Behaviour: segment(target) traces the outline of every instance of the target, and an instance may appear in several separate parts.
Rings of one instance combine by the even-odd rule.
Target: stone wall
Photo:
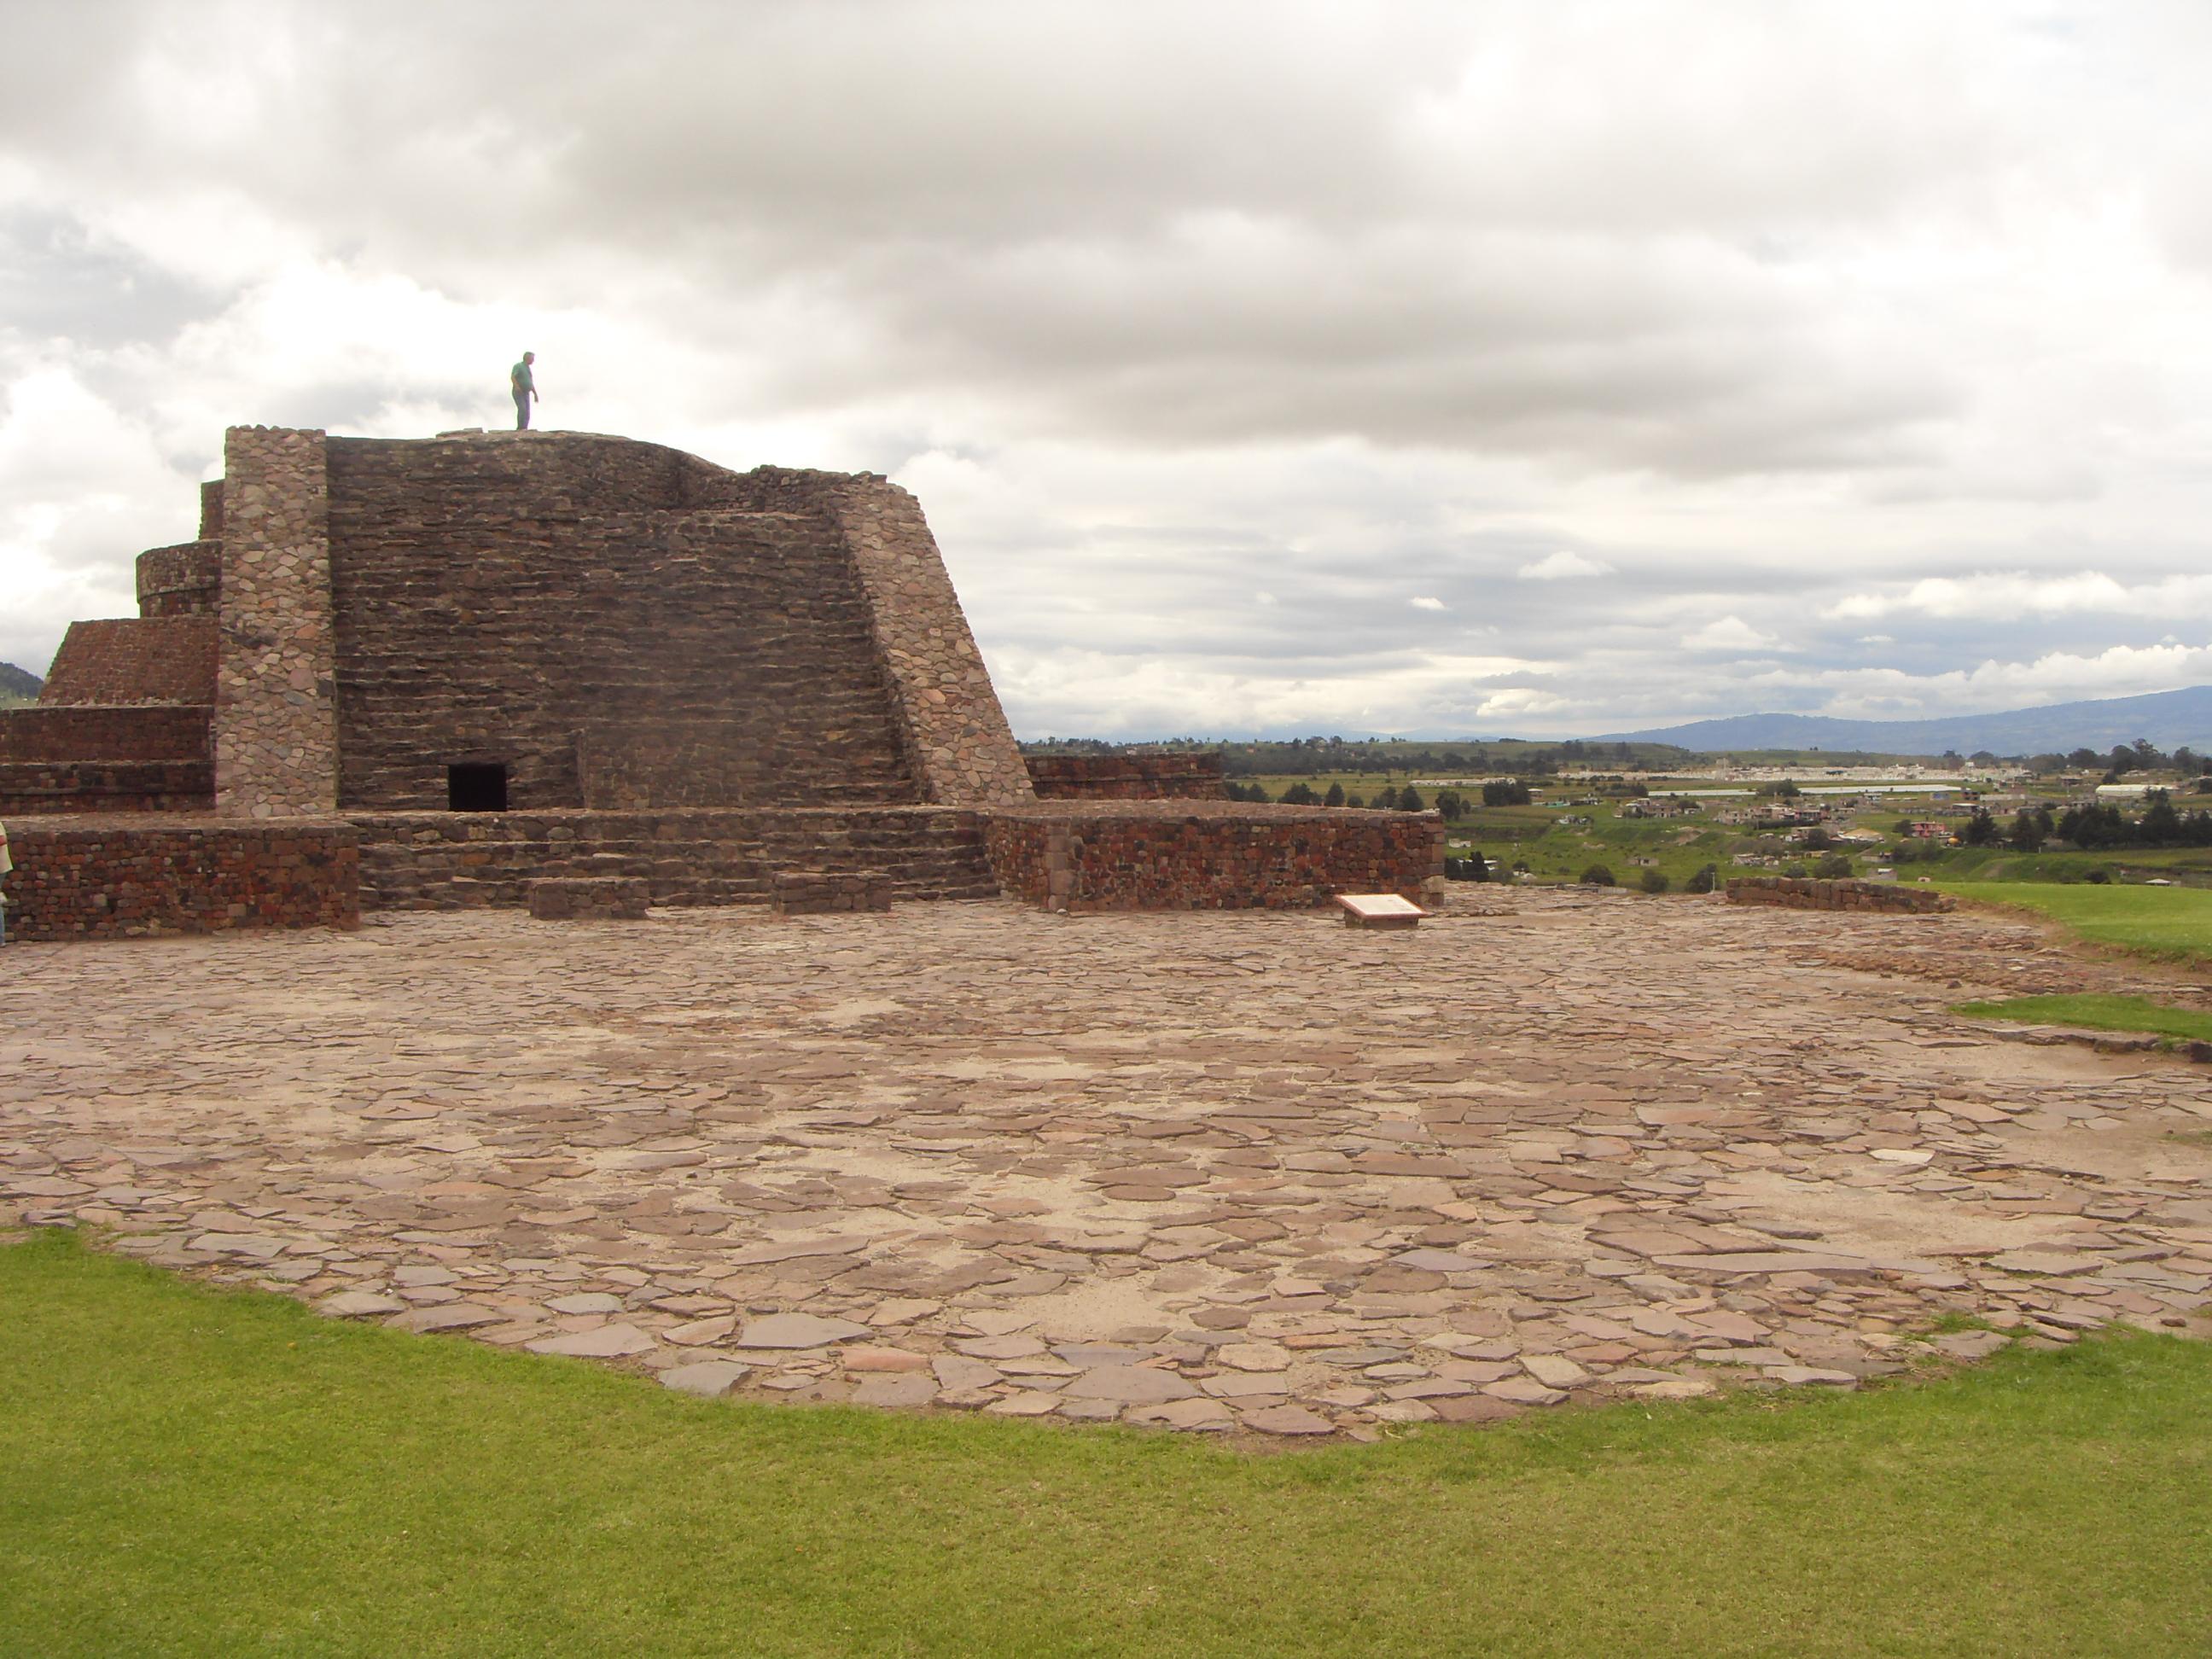
[[[779,916],[890,910],[895,895],[894,884],[880,873],[868,871],[837,872],[798,870],[777,872],[772,878],[772,908]]]
[[[993,867],[1008,893],[1049,908],[1073,911],[1297,908],[1326,903],[1340,891],[1395,892],[1432,908],[1443,902],[1443,823],[1437,815],[1222,803],[1133,803],[1116,808],[1065,801],[993,812],[986,823],[986,839]]]
[[[592,810],[896,803],[913,801],[917,793],[899,764],[896,741],[879,720],[852,713],[850,691],[826,688],[817,700],[760,698],[750,720],[669,720],[629,724],[592,720],[576,737],[576,763],[582,805]]]
[[[544,878],[532,880],[527,885],[526,907],[532,918],[546,921],[605,920],[643,920],[652,904],[649,884],[641,879],[614,877],[591,878]]]
[[[614,877],[646,880],[657,906],[769,904],[777,872],[797,870],[879,875],[901,900],[996,898],[1000,890],[985,852],[982,821],[972,811],[919,805],[842,809],[362,814],[352,817],[360,836],[365,908],[442,909],[526,906],[532,881]]]
[[[1732,903],[1811,909],[1918,914],[1948,911],[1954,907],[1953,898],[1931,889],[1855,880],[1776,876],[1729,877],[1725,883],[1726,899]]]
[[[148,550],[140,555],[136,566],[137,598],[141,617],[149,618],[184,616],[217,617],[219,607],[222,545],[218,539],[205,539]]]
[[[1041,799],[1224,799],[1223,760],[1220,754],[1177,752],[1156,754],[1027,756],[1024,762],[1036,794]]]
[[[27,941],[128,938],[215,932],[240,927],[353,927],[359,918],[358,866],[353,830],[341,823],[297,821],[280,825],[250,825],[205,821],[149,824],[90,817],[12,822],[9,833],[15,870],[5,879],[9,938]]]
[[[191,812],[211,811],[213,802],[212,766],[205,761],[88,760],[64,762],[0,762],[0,820],[27,814],[73,814],[123,812]]]
[[[228,432],[222,510],[223,554],[214,736],[217,808],[224,817],[260,818],[330,813],[337,799],[337,730],[325,434],[319,432],[240,426]]]
[[[214,702],[216,667],[216,632],[211,617],[181,615],[151,618],[81,621],[71,623],[40,695],[40,706],[169,703],[207,705]]]
[[[686,501],[677,451],[625,441],[557,434],[495,434],[428,441],[332,441],[330,457],[343,804],[350,811],[443,808],[451,763],[503,763],[513,809],[908,802],[918,796],[872,649],[866,599],[836,530],[823,517]]]
[[[145,703],[129,707],[35,707],[0,712],[0,762],[70,762],[82,760],[204,763],[210,757],[210,708]]]
[[[844,475],[769,467],[735,475],[686,457],[684,485],[687,498],[749,507],[821,514],[837,528],[866,594],[876,656],[890,690],[908,763],[926,801],[967,805],[1019,804],[1035,799],[1027,772],[936,544],[914,495],[874,474]]]

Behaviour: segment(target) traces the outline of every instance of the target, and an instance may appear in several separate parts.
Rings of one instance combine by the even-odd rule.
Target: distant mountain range
[[[2200,686],[2144,696],[2057,704],[1999,713],[1913,720],[1856,720],[1789,714],[1765,714],[1702,720],[1665,728],[1607,734],[1601,740],[1663,743],[1705,752],[1772,749],[1872,751],[1903,755],[1937,755],[1949,750],[1966,756],[1984,750],[2007,757],[2068,751],[2085,747],[2101,751],[2144,738],[2163,750],[2186,744],[2201,753],[2212,752],[2212,686]]]
[[[35,701],[44,684],[40,678],[10,663],[0,662],[0,705],[16,701]]]
[[[2008,757],[2067,751],[2085,747],[2102,751],[2143,738],[2166,751],[2186,744],[2201,753],[2212,753],[2212,684],[2131,697],[2069,702],[2004,712],[1916,720],[1855,720],[1778,712],[1706,720],[1668,727],[1606,733],[1585,741],[1632,741],[1668,744],[1705,753],[1759,750],[1856,750],[1901,755],[1937,755],[1949,750],[1963,755],[1985,750]],[[0,662],[0,705],[35,701],[44,684],[40,677],[10,663]]]

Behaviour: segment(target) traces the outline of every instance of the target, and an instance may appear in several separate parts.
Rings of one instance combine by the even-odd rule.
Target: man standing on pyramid
[[[512,392],[516,409],[516,429],[526,430],[530,424],[530,403],[537,397],[532,366],[534,362],[534,352],[526,350],[511,370],[510,377]]]

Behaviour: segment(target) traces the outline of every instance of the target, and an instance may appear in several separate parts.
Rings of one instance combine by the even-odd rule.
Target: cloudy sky
[[[2200,0],[1452,0],[1443,4],[947,3],[146,3],[9,0],[0,72],[0,658],[42,672],[70,617],[130,614],[135,552],[188,538],[227,423],[256,422],[393,437],[511,420],[504,371],[525,345],[539,353],[540,424],[654,438],[742,468],[761,461],[886,471],[921,495],[1020,734],[1586,734],[1760,709],[1903,718],[2151,691],[2212,679],[2212,8]]]

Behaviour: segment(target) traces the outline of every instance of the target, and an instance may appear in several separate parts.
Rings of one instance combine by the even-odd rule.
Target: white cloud
[[[1896,592],[1851,593],[1831,606],[1825,614],[1835,619],[1860,620],[1912,614],[1938,619],[1980,618],[2005,621],[2027,616],[2063,616],[2091,613],[2160,618],[2212,617],[2212,575],[2175,575],[2130,586],[2100,571],[2082,571],[2067,575],[2039,576],[2026,572],[1983,573],[1963,578],[1925,578]]]
[[[1702,652],[1770,652],[1787,648],[1778,637],[1752,627],[1739,617],[1730,613],[1680,637],[1680,644],[1686,649]]]
[[[1191,729],[1589,732],[1766,707],[1942,714],[1942,700],[2069,697],[2198,678],[2212,605],[2212,330],[2203,6],[1710,0],[1687,55],[1677,9],[1599,0],[1539,9],[1406,0],[1387,31],[1323,3],[1007,9],[966,0],[869,9],[665,3],[643,10],[487,0],[441,15],[435,53],[404,7],[15,3],[0,68],[0,657],[41,668],[70,617],[128,611],[132,553],[191,533],[193,493],[232,421],[397,435],[505,419],[504,369],[524,345],[538,350],[544,423],[660,439],[739,467],[763,461],[886,471],[921,497],[1018,728],[1121,735]],[[1408,607],[1443,611],[1467,659],[1411,647]]]
[[[1984,712],[2065,702],[2136,696],[2212,680],[2212,642],[2199,646],[2112,647],[2092,655],[2060,650],[2023,659],[1986,659],[1971,667],[1917,675],[1893,668],[1775,669],[1754,676],[1748,683],[1765,693],[1818,691],[1818,708],[1804,711],[1863,718],[1899,718]]]
[[[1611,573],[1615,568],[1609,563],[1563,548],[1520,566],[1517,574],[1522,580],[1543,581],[1597,576]]]
[[[21,367],[0,409],[0,659],[44,674],[66,621],[80,617],[136,614],[131,559],[145,547],[183,541],[198,532],[195,480],[169,467],[143,419],[135,422],[99,398],[67,368],[33,364]]]
[[[1478,718],[1568,707],[1564,696],[1518,687],[1485,689],[1481,680],[1547,676],[1554,665],[1523,659],[1396,651],[1355,661],[1318,664],[1324,672],[1310,679],[1204,667],[1158,653],[1137,654],[1062,647],[1042,651],[1018,648],[990,653],[994,682],[1028,732],[1049,732],[1217,734],[1234,732],[1389,733],[1423,731],[1470,732]]]
[[[1553,714],[1576,708],[1573,700],[1557,693],[1523,688],[1509,688],[1482,698],[1473,713],[1486,720],[1512,720]]]

